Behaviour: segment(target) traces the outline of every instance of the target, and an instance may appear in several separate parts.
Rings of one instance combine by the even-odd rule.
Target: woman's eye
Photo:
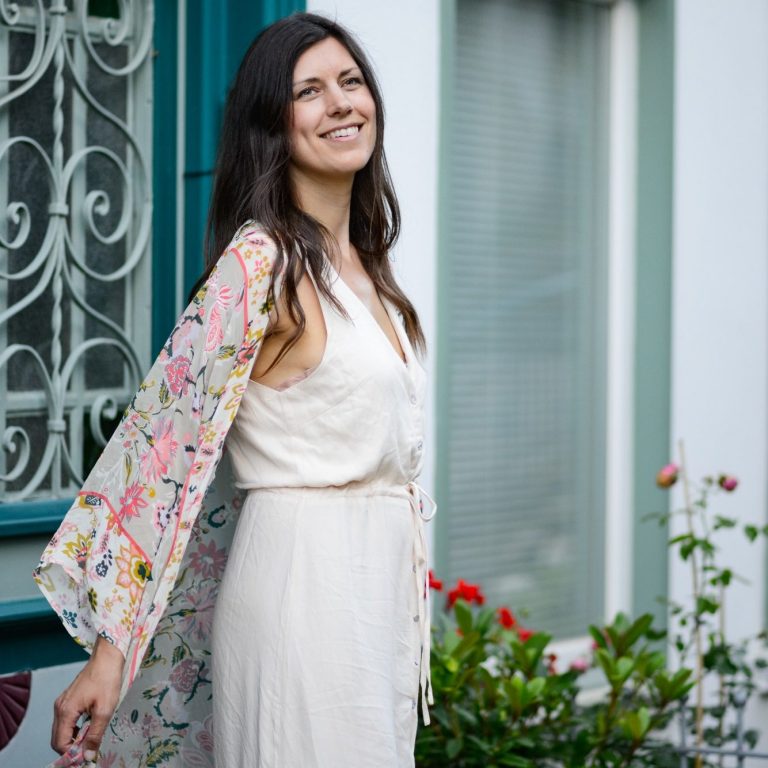
[[[296,94],[296,98],[300,98],[306,95],[311,95],[311,94],[315,89],[315,88],[311,86],[301,90]]]
[[[355,76],[343,80],[343,84],[346,85],[351,84],[355,85],[359,85],[363,83],[362,78]]]

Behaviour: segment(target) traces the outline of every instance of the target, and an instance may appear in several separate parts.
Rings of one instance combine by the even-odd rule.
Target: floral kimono
[[[276,246],[253,221],[240,227],[209,277],[179,319],[159,355],[127,407],[120,422],[34,570],[35,580],[73,638],[91,652],[99,634],[117,646],[126,658],[118,707],[101,744],[98,766],[212,766],[211,668],[210,637],[214,606],[236,520],[246,492],[236,488],[224,442],[243,395],[269,317],[268,291],[276,257]],[[51,765],[70,766],[83,765],[82,746],[86,725],[68,752]]]

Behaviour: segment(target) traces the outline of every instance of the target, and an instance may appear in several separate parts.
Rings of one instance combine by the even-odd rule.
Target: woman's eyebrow
[[[293,87],[295,87],[307,83],[312,83],[321,82],[321,79],[316,76],[313,76],[293,83]],[[339,73],[338,77],[343,77],[349,74],[354,71],[358,70],[359,72],[359,67],[355,66],[344,70]]]

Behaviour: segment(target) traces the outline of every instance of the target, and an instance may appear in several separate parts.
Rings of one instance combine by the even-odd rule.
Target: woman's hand
[[[106,728],[111,719],[118,702],[124,658],[120,650],[99,635],[91,657],[72,683],[55,701],[51,745],[56,752],[64,754],[77,734],[77,722],[81,714],[90,713],[90,724],[83,745],[86,760],[95,760],[100,745]]]

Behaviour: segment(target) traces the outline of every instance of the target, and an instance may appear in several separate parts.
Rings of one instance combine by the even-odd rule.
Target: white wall
[[[426,335],[429,353],[427,369],[432,388],[428,403],[425,465],[420,481],[430,492],[433,487],[436,448],[434,408],[437,281],[437,190],[440,3],[435,0],[416,2],[401,0],[377,3],[348,0],[308,0],[306,10],[330,16],[356,34],[372,61],[381,84],[386,111],[385,148],[402,213],[402,234],[394,254],[399,282],[416,307]],[[429,537],[434,540],[433,524],[425,526]]]
[[[676,450],[676,439],[684,438],[691,477],[722,471],[736,474],[742,483],[734,495],[718,501],[718,511],[748,521],[765,522],[766,504],[768,360],[768,3],[762,0],[676,0],[675,120],[672,417],[671,450]],[[766,554],[763,545],[745,545],[742,535],[730,537],[722,558],[752,582],[750,586],[734,585],[726,623],[734,638],[758,632],[764,622]],[[673,558],[670,562],[672,595],[679,598],[689,594],[689,570]],[[675,502],[681,504],[681,489],[676,489]]]

